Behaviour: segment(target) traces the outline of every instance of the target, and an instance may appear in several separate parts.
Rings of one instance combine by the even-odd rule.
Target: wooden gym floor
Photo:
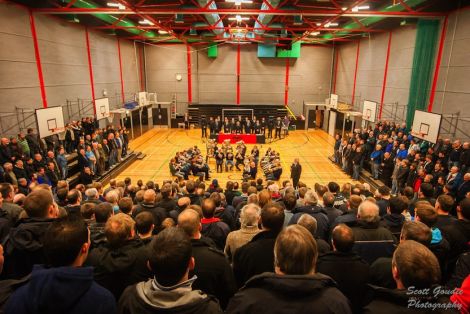
[[[340,185],[353,180],[329,160],[328,156],[332,155],[334,139],[322,130],[297,131],[290,131],[287,138],[264,144],[258,144],[262,156],[269,146],[280,153],[283,170],[280,182],[290,179],[290,166],[294,158],[298,157],[302,166],[302,173],[300,181],[305,182],[309,187],[313,187],[315,183],[326,184],[330,181],[337,181]],[[159,129],[155,128],[148,131],[130,143],[131,149],[143,152],[147,156],[142,160],[137,160],[119,175],[117,179],[122,180],[126,177],[130,177],[134,185],[140,178],[145,182],[152,180],[159,184],[172,177],[169,172],[169,161],[177,151],[181,151],[195,145],[199,147],[205,157],[206,145],[200,136],[201,132],[199,129],[192,130],[174,129]],[[241,182],[241,172],[234,170],[230,172],[216,173],[215,161],[212,157],[209,161],[211,179],[217,178],[221,186],[225,187],[226,182],[236,180]],[[250,152],[254,145],[248,144],[246,152]],[[258,176],[264,178],[262,173],[258,170]],[[208,185],[211,181],[206,181]]]

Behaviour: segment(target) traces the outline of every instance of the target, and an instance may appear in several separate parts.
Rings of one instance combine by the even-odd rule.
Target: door
[[[168,108],[161,108],[161,106],[159,104],[158,108],[153,108],[153,123],[154,125],[163,126],[168,126]]]

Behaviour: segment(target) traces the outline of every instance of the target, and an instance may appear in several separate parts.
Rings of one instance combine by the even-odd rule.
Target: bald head
[[[153,189],[149,189],[145,191],[143,198],[145,203],[154,203],[156,197],[156,193]]]
[[[333,229],[332,234],[332,243],[335,251],[344,252],[342,253],[347,253],[351,251],[354,245],[355,237],[354,239],[354,234],[351,228],[344,224],[340,224]]]
[[[182,229],[188,236],[195,239],[199,239],[200,238],[200,234],[201,226],[199,213],[192,209],[187,209],[180,213],[178,217],[178,227]]]
[[[177,204],[180,209],[184,209],[191,204],[191,201],[189,197],[182,197],[178,199]]]

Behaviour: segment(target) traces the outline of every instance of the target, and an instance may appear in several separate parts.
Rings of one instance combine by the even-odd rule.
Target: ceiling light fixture
[[[225,0],[225,2],[231,3],[235,3],[236,6],[240,6],[242,4],[250,4],[254,2],[251,0]]]
[[[139,24],[144,25],[151,25],[151,26],[155,25],[155,24],[147,19],[142,19],[144,20],[140,20],[139,23]]]
[[[364,5],[360,6],[356,6],[351,9],[352,12],[358,12],[360,10],[366,10],[370,9],[370,6],[368,5]],[[342,9],[343,11],[347,11],[348,9],[347,7],[343,7]]]
[[[125,6],[119,3],[109,2],[107,4],[108,7],[112,7],[117,8],[120,10],[125,10],[126,8]]]
[[[169,33],[168,31],[162,30],[158,30],[158,33],[161,35],[165,35]]]
[[[249,18],[247,17],[241,17],[241,15],[237,15],[234,17],[229,18],[229,20],[233,20],[238,22],[239,23],[245,20],[249,20]]]
[[[315,32],[311,32],[310,31],[309,36],[316,36],[320,35],[320,32],[318,31],[313,31]]]

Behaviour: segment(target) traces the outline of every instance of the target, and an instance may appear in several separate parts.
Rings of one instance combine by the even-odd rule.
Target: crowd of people
[[[358,130],[344,138],[337,134],[334,149],[335,162],[346,172],[357,180],[362,169],[367,166],[371,171],[372,177],[381,181],[390,188],[393,195],[403,192],[405,188],[410,187],[416,194],[420,189],[421,184],[428,183],[435,187],[432,197],[436,198],[442,194],[449,194],[455,197],[457,202],[461,201],[470,190],[470,165],[470,142],[463,143],[459,140],[439,139],[435,145],[411,135],[405,124],[400,125],[381,121],[373,128]]]
[[[230,120],[227,116],[222,120],[220,116],[207,118],[206,116],[202,116],[200,123],[202,133],[202,137],[207,138],[207,129],[209,129],[209,135],[222,133],[227,134],[252,134],[265,135],[269,139],[273,139],[273,130],[274,132],[274,139],[281,138],[281,132],[285,138],[288,134],[289,126],[291,122],[289,117],[285,116],[282,120],[280,116],[276,118],[272,117],[257,119],[256,115],[252,117],[247,116],[243,117],[240,114],[237,118],[233,117]],[[187,114],[185,118],[188,123],[184,123],[188,129],[189,127],[189,118]]]
[[[123,181],[112,180],[106,189],[99,183],[69,188],[66,181],[59,181],[55,190],[46,184],[37,184],[25,196],[16,185],[0,183],[0,217],[1,255],[0,306],[5,313],[227,313],[375,313],[468,312],[470,303],[470,198],[466,197],[458,202],[450,194],[442,194],[436,200],[427,194],[433,186],[424,182],[416,195],[410,188],[398,196],[390,197],[390,188],[383,186],[373,194],[367,184],[345,184],[341,187],[334,182],[309,186],[300,181],[295,189],[291,181],[249,180],[240,184],[231,180],[222,188],[215,179],[208,187],[203,181],[186,180],[142,183],[127,178]]]
[[[85,184],[91,184],[93,179],[102,175],[105,171],[119,163],[128,153],[128,130],[124,127],[115,128],[111,125],[102,129],[98,127],[98,122],[93,118],[84,118],[80,121],[72,121],[58,134],[42,138],[32,129],[28,129],[25,135],[22,131],[15,137],[1,138],[0,149],[0,182],[6,182],[27,190],[30,184],[47,184],[55,188],[60,180],[65,180],[69,178],[69,156],[73,153],[77,153],[77,158],[79,174],[79,182]]]
[[[371,133],[359,132],[335,147],[335,156],[349,172],[348,160],[343,160],[345,149],[357,150],[374,163],[374,150],[367,157],[365,147],[374,138],[392,143],[391,156],[382,157],[377,175],[383,176],[382,163],[389,158],[401,167],[411,154],[415,160],[416,182],[403,184],[389,182],[372,191],[367,183],[340,185],[333,180],[327,184],[308,185],[300,180],[302,168],[297,158],[291,166],[291,180],[279,181],[279,177],[268,175],[279,163],[279,154],[268,148],[264,156],[257,152],[247,154],[245,145],[240,142],[234,150],[229,143],[208,147],[209,156],[216,158],[217,172],[238,166],[268,169],[266,179],[244,174],[242,182],[228,181],[223,188],[215,178],[207,185],[203,179],[210,179],[207,163],[197,145],[175,155],[169,168],[177,178],[158,183],[152,181],[112,180],[107,188],[98,182],[87,182],[71,188],[62,176],[53,184],[30,177],[25,178],[26,185],[6,179],[0,186],[0,312],[9,313],[354,313],[469,313],[470,307],[470,194],[463,190],[470,178],[464,156],[468,145],[460,149],[457,140],[452,146],[447,139],[429,146],[408,136],[407,131],[383,122]],[[84,137],[93,147],[121,137],[123,132],[95,129]],[[54,150],[83,150],[69,146],[58,137],[59,142],[41,150],[31,149],[30,154],[56,159]],[[445,167],[450,172],[436,177],[445,184],[434,184],[428,170]],[[227,154],[235,155],[243,150],[245,155],[242,163],[227,163]],[[450,177],[460,182],[455,190],[451,188]],[[427,154],[423,162],[418,157],[424,146]],[[223,153],[222,163],[217,164],[217,155]],[[124,154],[125,145],[121,143],[119,154]],[[13,170],[6,166],[4,177]],[[21,155],[11,154],[13,162]],[[190,172],[200,180],[189,179]],[[394,152],[395,140],[400,150]],[[2,145],[13,146],[2,139]]]
[[[191,174],[198,177],[201,181],[210,180],[210,169],[207,161],[211,158],[215,159],[216,169],[216,173],[228,172],[232,172],[234,167],[238,171],[242,172],[241,180],[253,180],[257,178],[258,171],[258,167],[260,167],[267,179],[277,181],[280,179],[283,170],[280,162],[280,154],[269,147],[263,156],[260,157],[260,151],[256,145],[251,150],[247,155],[247,147],[243,141],[237,142],[235,150],[227,139],[222,145],[216,144],[215,140],[209,140],[207,144],[206,158],[204,158],[200,149],[196,146],[190,148],[186,150],[176,153],[175,157],[171,159],[169,164],[170,174],[181,180],[188,180]]]

